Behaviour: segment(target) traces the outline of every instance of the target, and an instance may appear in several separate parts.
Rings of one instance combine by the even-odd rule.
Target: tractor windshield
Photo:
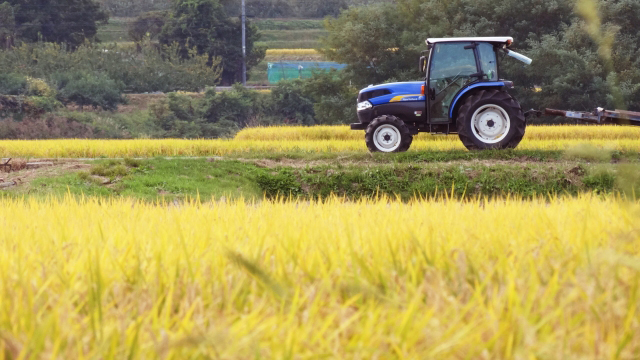
[[[450,43],[438,43],[434,47],[430,62],[429,85],[431,94],[430,109],[430,119],[434,122],[448,122],[449,106],[455,95],[460,89],[469,83],[477,79],[469,76],[478,72],[475,55],[473,48],[464,48],[472,43],[468,42],[452,42]],[[493,62],[495,63],[495,52]]]

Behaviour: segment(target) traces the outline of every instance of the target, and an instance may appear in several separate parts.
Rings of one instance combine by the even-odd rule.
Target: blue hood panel
[[[392,93],[385,95],[370,99],[368,100],[374,105],[379,105],[388,103],[393,101],[394,102],[421,101],[425,101],[425,96],[421,94],[422,85],[426,83],[423,81],[418,81],[414,82],[402,82],[383,84],[374,86],[370,86],[361,90],[360,93],[370,92],[376,90],[388,90]],[[406,96],[400,97],[403,95],[415,95],[413,96]]]

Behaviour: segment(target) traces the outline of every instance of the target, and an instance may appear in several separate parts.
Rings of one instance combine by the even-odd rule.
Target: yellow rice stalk
[[[276,126],[272,127],[265,127],[245,128],[234,137],[239,140],[272,140],[276,141],[289,140],[363,140],[363,131],[351,131],[348,126],[315,126],[311,127],[295,126]],[[631,140],[640,139],[640,127],[622,126],[613,126],[558,125],[554,126],[527,126],[525,139],[530,140],[621,140],[626,139]],[[414,138],[416,139],[433,140],[437,141],[438,137],[423,133]],[[451,139],[457,139],[457,136],[452,136]]]
[[[316,50],[314,49],[267,49],[266,54],[266,55],[270,56],[291,55],[316,55],[318,54]]]
[[[65,158],[128,157],[147,157],[162,156],[175,157],[240,155],[258,152],[293,152],[316,153],[367,152],[363,138],[356,140],[328,140],[324,141],[300,140],[263,141],[253,140],[194,140],[176,139],[94,140],[67,139],[59,140],[0,140],[0,157]],[[517,148],[527,150],[565,150],[584,145],[600,149],[640,152],[640,139],[604,140],[529,140],[525,138]],[[413,143],[410,151],[431,151],[464,150],[465,148],[456,136],[418,137]]]
[[[639,204],[612,198],[584,197],[527,201],[513,200],[460,202],[456,200],[401,202],[386,199],[355,202],[332,199],[326,202],[266,201],[257,204],[241,202],[161,206],[128,200],[0,200],[0,358],[93,359],[205,358],[226,359],[385,358],[430,359],[636,358],[640,351],[639,289],[640,255]]]
[[[308,127],[282,126],[277,127],[250,128],[243,130],[232,140],[139,139],[131,140],[71,140],[67,139],[55,140],[0,140],[0,157],[75,158],[112,157],[194,156],[210,156],[248,153],[257,151],[278,152],[367,152],[362,131],[350,131],[346,126],[322,126]],[[640,128],[617,126],[530,126],[518,149],[531,150],[564,150],[585,144],[597,148],[627,151],[640,151]],[[463,146],[456,135],[444,136],[434,136],[427,134],[419,134],[414,140],[410,151],[425,151],[464,150]]]

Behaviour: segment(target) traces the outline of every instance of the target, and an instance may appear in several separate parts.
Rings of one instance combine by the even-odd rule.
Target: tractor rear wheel
[[[408,150],[412,142],[413,138],[409,129],[403,121],[396,116],[388,115],[383,115],[374,119],[368,126],[365,133],[365,142],[370,152],[403,152]]]
[[[471,150],[486,149],[496,149],[515,148],[524,137],[526,125],[525,116],[519,103],[505,91],[495,90],[481,90],[468,97],[459,110],[457,118],[457,128],[459,137],[467,149]]]

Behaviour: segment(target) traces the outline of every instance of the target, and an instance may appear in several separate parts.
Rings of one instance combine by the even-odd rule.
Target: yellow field
[[[314,49],[267,49],[266,51],[266,55],[276,56],[283,55],[315,55],[319,53]]]
[[[316,358],[351,359],[397,358],[416,359],[473,358],[632,359],[640,353],[640,302],[638,296],[640,261],[640,204],[585,196],[551,201],[418,201],[409,204],[383,200],[352,203],[334,199],[325,203],[287,202],[188,204],[175,207],[138,203],[131,200],[43,201],[0,200],[0,358],[113,359],[135,358],[296,359]]]
[[[139,139],[127,140],[0,140],[0,157],[57,157],[80,158],[107,157],[197,156],[208,156],[249,153],[254,152],[363,152],[367,151],[364,141],[364,131],[350,131],[346,126],[319,126],[315,127],[281,127],[244,129],[232,140]],[[585,144],[600,148],[640,152],[640,128],[616,126],[530,126],[518,149],[528,150],[563,150]],[[444,136],[434,136],[427,134],[421,134],[415,137],[410,151],[465,149],[456,135]]]
[[[241,131],[236,135],[235,139],[240,140],[280,141],[285,140],[309,141],[326,140],[363,140],[364,131],[353,131],[347,126],[315,126],[311,127],[293,126],[275,126],[271,127],[263,127],[247,128]],[[561,126],[527,126],[525,138],[527,141],[536,140],[548,141],[553,140],[635,140],[640,141],[640,127],[622,126],[596,126],[574,125],[565,125]],[[414,137],[414,141],[440,141],[443,137],[422,133]],[[459,141],[457,135],[451,135],[448,139],[453,142]]]

